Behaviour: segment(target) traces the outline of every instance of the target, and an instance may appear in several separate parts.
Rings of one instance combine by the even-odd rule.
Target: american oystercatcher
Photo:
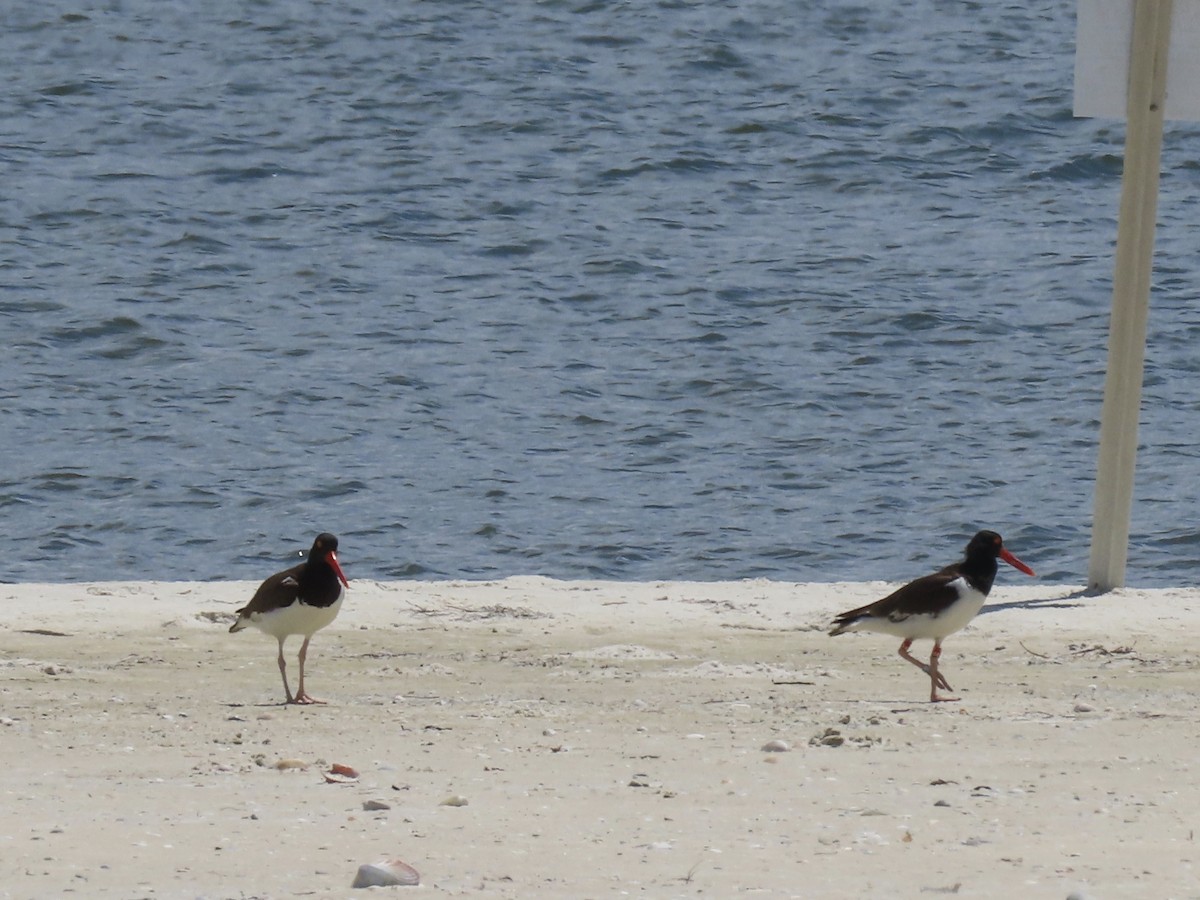
[[[966,626],[979,613],[992,586],[998,569],[997,559],[1001,559],[1028,575],[1035,576],[1033,570],[1004,548],[1001,536],[993,531],[984,530],[977,533],[967,545],[964,560],[908,583],[883,599],[836,616],[830,634],[834,636],[853,631],[872,631],[904,638],[899,650],[900,656],[925,672],[931,679],[931,702],[952,701],[959,698],[938,695],[938,687],[953,690],[938,669],[942,640]],[[909,654],[910,645],[917,639],[932,639],[934,644],[928,665]]]
[[[234,633],[251,626],[276,638],[279,646],[278,665],[283,681],[287,703],[307,704],[324,702],[307,695],[304,685],[305,662],[310,639],[314,633],[330,624],[339,613],[348,582],[341,569],[336,554],[338,540],[333,534],[323,533],[317,536],[305,562],[269,577],[260,586],[248,604],[237,612],[238,618],[229,630]],[[294,697],[289,687],[283,650],[286,638],[293,634],[305,635],[299,651],[299,685]]]

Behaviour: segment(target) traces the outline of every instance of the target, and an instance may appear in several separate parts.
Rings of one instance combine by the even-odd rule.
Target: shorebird
[[[285,690],[286,703],[308,704],[325,702],[309,696],[304,687],[305,662],[310,639],[314,633],[330,624],[339,613],[348,583],[340,567],[336,554],[338,540],[333,534],[323,533],[317,536],[305,562],[269,577],[260,586],[248,604],[237,612],[238,618],[229,630],[234,633],[251,626],[278,639],[278,664]],[[293,696],[288,684],[284,647],[287,637],[296,634],[303,635],[304,639],[299,651],[299,683],[297,693]]]
[[[938,689],[953,690],[938,668],[942,642],[948,636],[962,629],[979,613],[992,586],[998,569],[997,559],[1001,559],[1028,575],[1033,576],[1034,571],[1005,548],[1001,536],[993,531],[982,530],[968,542],[963,560],[907,584],[878,601],[836,616],[830,635],[835,636],[852,631],[872,631],[903,638],[898,655],[927,673],[931,682],[931,702],[953,701],[960,698],[939,695]],[[913,640],[932,639],[934,644],[928,665],[917,659],[908,652]]]

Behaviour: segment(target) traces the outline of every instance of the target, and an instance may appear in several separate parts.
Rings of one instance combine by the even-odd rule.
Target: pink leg
[[[929,668],[931,679],[931,702],[947,702],[956,701],[960,698],[954,697],[939,696],[936,689],[941,686],[948,690],[953,690],[939,672],[938,665],[941,653],[941,639],[935,641],[934,647],[931,654]]]
[[[928,665],[910,654],[909,649],[913,643],[913,639],[905,639],[898,651],[900,656],[920,669],[931,678],[931,702],[936,702],[958,698],[942,698],[937,695],[938,686],[948,690],[952,689],[937,669],[937,659],[940,655],[940,640],[936,641],[930,663]]]
[[[286,663],[283,650],[285,638],[278,638],[279,649],[277,662],[282,677],[285,690],[286,700],[285,702],[289,704],[294,702],[293,697],[288,684],[286,670]]]
[[[295,698],[294,702],[298,704],[323,704],[325,701],[314,698],[308,695],[304,689],[304,678],[305,664],[309,642],[312,635],[305,637],[299,652],[299,688]]]

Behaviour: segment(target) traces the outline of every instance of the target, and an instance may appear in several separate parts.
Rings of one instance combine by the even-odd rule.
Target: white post
[[[1135,0],[1128,87],[1126,145],[1118,228],[1108,362],[1103,405],[1088,582],[1091,589],[1105,591],[1124,586],[1132,504],[1145,347],[1146,326],[1155,232],[1172,0]]]

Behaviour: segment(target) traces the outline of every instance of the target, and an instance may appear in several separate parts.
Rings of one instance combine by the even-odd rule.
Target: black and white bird
[[[965,559],[909,583],[876,602],[835,616],[830,634],[834,636],[853,631],[873,631],[902,638],[899,655],[929,675],[931,683],[931,702],[953,701],[959,698],[939,695],[938,689],[953,690],[939,670],[939,661],[943,639],[968,625],[981,609],[991,589],[998,570],[998,559],[1002,559],[1027,575],[1034,576],[1034,571],[1005,548],[1001,536],[993,531],[984,530],[977,533],[966,546]],[[934,644],[928,665],[917,659],[908,652],[914,640],[932,639]]]
[[[317,536],[305,562],[269,577],[260,586],[248,604],[237,612],[238,618],[229,630],[232,634],[251,626],[278,639],[278,663],[288,704],[308,704],[325,702],[307,695],[304,684],[306,656],[311,636],[334,621],[340,610],[348,582],[337,560],[338,539],[333,534],[323,533]],[[292,635],[303,635],[304,639],[299,651],[299,683],[297,693],[293,695],[288,684],[284,648],[285,640]]]

